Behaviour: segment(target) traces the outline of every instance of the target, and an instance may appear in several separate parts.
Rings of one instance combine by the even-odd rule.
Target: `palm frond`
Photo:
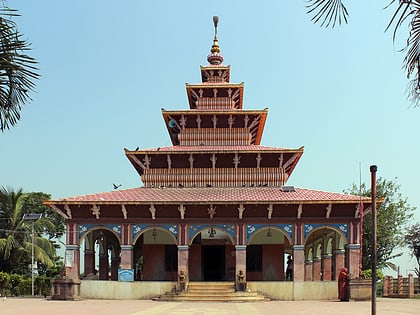
[[[394,25],[393,36],[393,41],[395,42],[397,32],[404,23],[407,22],[409,29],[409,35],[405,46],[400,50],[405,52],[407,52],[403,62],[403,66],[406,72],[408,79],[413,78],[409,83],[407,87],[407,92],[408,98],[413,106],[416,107],[420,105],[420,0],[400,0],[399,4],[387,26],[386,31],[390,29],[392,25]],[[390,4],[396,2],[396,0],[392,0]]]
[[[34,82],[39,76],[35,64],[37,63],[35,59],[25,54],[26,51],[30,50],[30,44],[26,41],[22,39],[22,35],[17,31],[16,24],[11,20],[11,16],[17,16],[17,11],[5,7],[0,10],[0,131],[4,131],[15,125],[20,118],[20,113],[23,104],[31,100],[29,92],[33,91],[35,86]]]
[[[333,27],[337,24],[347,23],[348,12],[341,0],[307,0],[307,14],[313,15],[312,20],[315,24],[319,23],[321,27],[329,27],[329,26]]]

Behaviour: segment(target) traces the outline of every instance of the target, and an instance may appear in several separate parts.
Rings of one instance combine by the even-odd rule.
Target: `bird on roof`
[[[119,188],[119,186],[120,188],[122,184],[116,185],[118,184],[113,183],[113,187],[115,190]]]
[[[139,149],[138,145],[135,150],[136,151],[140,150]]]

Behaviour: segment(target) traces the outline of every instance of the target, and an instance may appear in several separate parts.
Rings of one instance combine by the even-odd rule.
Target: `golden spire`
[[[215,29],[215,34],[212,47],[211,49],[211,53],[207,58],[208,62],[213,65],[218,65],[222,63],[223,61],[223,57],[220,53],[220,49],[217,36],[217,28],[219,19],[218,16],[213,16],[213,21]]]

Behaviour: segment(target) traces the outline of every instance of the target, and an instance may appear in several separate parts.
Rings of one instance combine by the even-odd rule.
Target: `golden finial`
[[[223,57],[220,53],[220,48],[218,43],[217,34],[217,28],[219,20],[218,16],[213,16],[213,21],[215,29],[215,34],[212,47],[211,49],[211,53],[207,58],[208,62],[213,65],[218,65],[222,63],[223,61]]]

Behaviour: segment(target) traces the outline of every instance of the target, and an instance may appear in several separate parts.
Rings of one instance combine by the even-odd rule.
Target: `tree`
[[[395,41],[397,32],[403,24],[408,24],[408,36],[405,47],[400,50],[406,53],[403,63],[408,79],[413,78],[409,83],[407,90],[408,96],[412,104],[416,107],[420,105],[420,0],[389,0],[389,4],[386,8],[390,7],[393,3],[399,3],[385,31],[389,30],[394,24],[393,39]],[[311,20],[316,24],[318,23],[322,26],[329,27],[334,27],[336,24],[347,23],[348,13],[347,9],[341,0],[306,0],[308,3],[307,7],[308,9],[307,13],[313,16]]]
[[[406,198],[403,197],[400,192],[400,186],[397,182],[396,178],[392,181],[380,177],[377,181],[377,198],[383,198],[383,202],[377,207],[377,265],[378,269],[388,267],[393,268],[395,267],[390,261],[394,258],[401,256],[403,253],[397,250],[401,248],[405,245],[404,236],[405,227],[409,222],[413,215],[413,213],[416,208],[409,205]],[[371,269],[372,263],[371,259],[372,241],[372,212],[365,209],[363,221],[362,258],[362,270]],[[347,193],[358,195],[359,193],[363,196],[371,196],[371,191],[364,182],[360,187],[353,184]]]
[[[18,16],[18,11],[8,8],[2,0],[0,11],[0,131],[3,132],[13,126],[19,121],[22,105],[30,101],[29,92],[33,90],[35,86],[34,81],[40,77],[35,66],[37,60],[25,54],[30,50],[30,45],[27,41],[22,39],[22,34],[20,34],[15,23],[11,18]]]
[[[405,235],[405,240],[406,244],[411,251],[411,253],[415,255],[419,255],[420,253],[415,251],[420,251],[420,223],[418,223],[411,225],[407,230],[407,231]],[[415,271],[418,277],[420,277],[420,266],[417,266],[419,267],[415,269]]]
[[[47,207],[42,204],[42,199],[49,199],[49,195],[42,193],[24,193],[22,189],[15,191],[1,187],[0,190],[0,271],[24,273],[31,261],[32,241],[32,223],[23,219],[23,215],[27,213],[43,213],[43,217],[34,222],[34,256],[36,261],[47,267],[53,267],[56,255],[56,245],[54,238],[61,236],[64,230],[64,221],[57,216]]]

